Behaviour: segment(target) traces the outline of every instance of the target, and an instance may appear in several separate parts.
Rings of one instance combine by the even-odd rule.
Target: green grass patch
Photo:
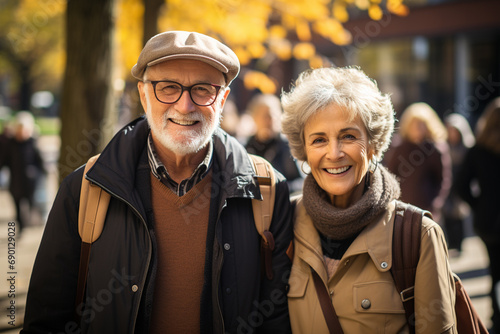
[[[38,117],[35,121],[38,126],[40,133],[40,135],[59,135],[60,131],[61,124],[60,123],[60,119],[56,117]]]

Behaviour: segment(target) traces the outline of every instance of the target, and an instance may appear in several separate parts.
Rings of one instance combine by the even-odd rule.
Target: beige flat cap
[[[206,35],[197,32],[177,31],[168,31],[153,36],[146,44],[140,54],[137,62],[133,67],[131,71],[132,75],[141,81],[146,67],[155,65],[168,60],[177,59],[190,59],[202,61],[221,71],[225,75],[227,86],[238,75],[240,68],[240,63],[235,53],[227,46],[215,39]]]

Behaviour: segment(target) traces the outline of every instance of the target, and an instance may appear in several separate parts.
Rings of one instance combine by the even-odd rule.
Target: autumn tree
[[[401,0],[254,0],[250,2],[246,0],[78,0],[3,0],[3,9],[0,13],[0,50],[4,57],[21,77],[24,106],[31,93],[30,85],[37,70],[47,79],[47,74],[39,69],[53,66],[54,73],[63,62],[62,57],[55,54],[54,40],[61,39],[61,29],[54,32],[48,29],[60,16],[66,5],[66,67],[63,83],[60,113],[62,126],[59,167],[61,179],[82,164],[92,155],[100,151],[109,138],[107,134],[114,132],[112,115],[115,111],[112,85],[113,79],[124,78],[134,92],[136,80],[130,80],[130,69],[134,64],[145,41],[158,31],[173,30],[189,30],[205,33],[221,40],[235,50],[242,65],[240,77],[248,90],[257,89],[267,93],[274,93],[279,87],[279,81],[272,74],[273,64],[294,59],[306,61],[313,67],[322,66],[324,59],[315,47],[315,38],[319,36],[333,44],[342,45],[350,43],[351,37],[342,25],[349,19],[350,8],[365,9],[373,20],[381,19],[384,9],[403,16],[407,11]],[[50,58],[42,55],[50,52],[54,53]]]
[[[62,16],[64,12],[66,1],[62,0],[41,1],[33,0],[3,0],[0,15],[0,62],[1,66],[0,75],[9,76],[11,86],[15,86],[18,98],[10,106],[17,110],[30,110],[30,100],[32,93],[36,90],[56,90],[62,73],[64,60],[62,50]]]
[[[103,123],[106,111],[114,111],[111,78],[112,80],[112,60],[114,0],[68,0],[66,15],[66,51],[67,57],[66,68],[64,76],[60,115],[61,121],[61,146],[59,164],[60,179],[62,179],[77,167],[85,163],[88,158],[100,150],[101,138],[107,129]]]
[[[324,56],[316,49],[315,37],[319,37],[333,45],[346,45],[352,42],[352,36],[342,25],[350,19],[350,11],[366,11],[372,20],[380,20],[385,10],[398,15],[405,15],[409,12],[402,0],[281,0],[199,0],[192,1],[175,0],[165,0],[166,9],[161,12],[158,18],[158,31],[183,30],[202,32],[221,40],[235,51],[242,65],[241,77],[247,89],[258,89],[266,93],[275,93],[278,88],[276,79],[268,74],[273,64],[293,59],[307,61],[311,67],[324,66]],[[123,65],[129,70],[137,58],[140,48],[131,45],[131,40],[123,38],[124,43],[120,44],[125,57]],[[126,29],[117,31],[123,36],[131,37],[140,27],[132,28],[132,24],[126,15],[119,18],[118,24]],[[133,3],[141,0],[121,0],[122,8],[131,7]],[[256,60],[258,64],[257,69],[250,64]],[[126,19],[127,23],[119,22]],[[155,20],[150,17],[145,20]]]

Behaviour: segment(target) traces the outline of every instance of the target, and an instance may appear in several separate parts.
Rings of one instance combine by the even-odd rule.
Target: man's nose
[[[191,98],[190,94],[188,90],[184,90],[181,95],[180,99],[175,103],[177,111],[181,112],[182,113],[189,113],[195,110],[195,105]]]

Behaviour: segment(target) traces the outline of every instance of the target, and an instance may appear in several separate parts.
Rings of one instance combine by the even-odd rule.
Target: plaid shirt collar
[[[202,162],[197,167],[189,178],[178,183],[171,178],[165,166],[158,157],[152,138],[151,131],[148,136],[147,147],[148,159],[152,174],[180,197],[187,193],[190,189],[204,178],[208,172],[212,162],[213,150],[213,145],[212,140],[210,140],[207,154]]]

